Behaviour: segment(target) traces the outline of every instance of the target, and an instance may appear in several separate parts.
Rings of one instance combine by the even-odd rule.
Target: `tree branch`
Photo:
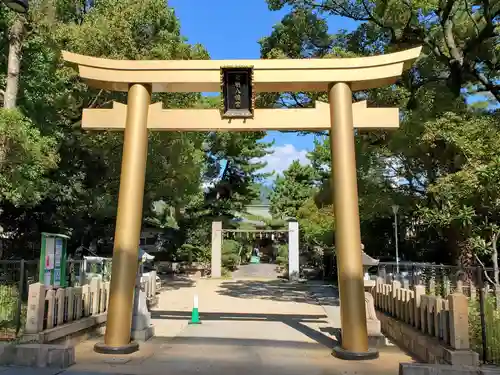
[[[466,11],[475,27],[476,31],[476,37],[478,37],[480,33],[479,27],[475,19],[472,14],[469,4],[468,0],[463,0],[465,1],[465,5]]]
[[[298,99],[296,93],[292,93],[290,94],[292,98],[299,107],[304,108],[304,106]]]
[[[105,90],[101,89],[92,101],[88,106],[89,108],[93,108],[95,105],[97,101],[103,92]]]
[[[470,67],[472,68],[468,69],[470,73],[472,73],[481,83],[485,88],[488,91],[496,98],[496,100],[500,102],[500,86],[494,84],[487,78],[485,74],[481,72],[478,68],[474,67]]]
[[[484,275],[488,282],[489,282],[493,285],[495,285],[495,284],[491,278],[488,275],[485,269],[485,265],[483,263],[475,253],[474,252],[474,256],[476,260],[480,265],[483,271]]]
[[[478,46],[487,39],[493,37],[498,36],[498,34],[495,30],[495,25],[493,20],[500,15],[500,7],[495,12],[491,12],[490,4],[489,0],[483,0],[483,17],[485,22],[485,26],[480,31],[475,38],[471,38],[466,41],[463,49],[465,54],[471,52],[474,48]],[[478,25],[473,18],[474,25],[478,28]]]

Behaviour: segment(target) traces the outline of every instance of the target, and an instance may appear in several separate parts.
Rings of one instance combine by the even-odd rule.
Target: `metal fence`
[[[378,266],[377,275],[388,282],[392,280],[399,280],[405,288],[410,288],[415,285],[425,285],[426,293],[445,297],[449,294],[460,291],[469,297],[469,331],[472,349],[479,354],[482,363],[496,365],[500,365],[500,287],[493,282],[494,278],[493,269],[481,266],[465,267],[417,263],[380,262]]]

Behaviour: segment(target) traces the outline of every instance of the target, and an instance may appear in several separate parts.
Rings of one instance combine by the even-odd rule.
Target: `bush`
[[[276,257],[276,264],[277,266],[285,268],[287,271],[288,267],[288,245],[284,244],[280,244],[279,246],[278,244],[278,254]]]
[[[180,262],[186,262],[190,264],[194,262],[206,263],[210,261],[210,252],[208,248],[202,247],[194,246],[190,244],[183,244],[176,252],[175,257],[175,261]]]
[[[221,273],[221,277],[224,278],[230,278],[231,276],[231,271],[230,271],[226,268],[222,268]]]
[[[278,245],[278,254],[276,260],[276,264],[279,266],[283,267],[288,268],[288,245],[286,244],[282,244]]]
[[[222,267],[227,269],[233,271],[239,266],[241,257],[241,253],[243,249],[242,245],[238,242],[234,240],[224,240],[223,243],[221,258],[222,262]]]
[[[17,286],[13,285],[0,285],[0,322],[5,323],[12,323],[14,322],[17,310],[19,295]]]
[[[500,364],[500,357],[496,352],[496,348],[500,348],[500,311],[496,307],[495,297],[489,295],[485,300],[485,312],[486,334],[486,347],[488,351],[489,361],[495,364]],[[481,327],[480,306],[479,301],[475,299],[470,299],[469,304],[469,331],[471,343],[471,349],[478,353],[481,357],[483,352],[482,334]]]

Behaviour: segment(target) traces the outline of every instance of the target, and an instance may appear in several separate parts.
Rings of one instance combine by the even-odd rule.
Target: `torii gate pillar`
[[[289,280],[293,281],[297,281],[299,278],[300,269],[299,258],[300,260],[299,251],[299,223],[295,220],[288,222],[288,270]]]
[[[115,231],[111,281],[110,286],[110,298],[107,311],[108,317],[105,334],[105,343],[99,343],[94,347],[97,352],[106,353],[129,354],[138,350],[138,342],[130,341],[134,300],[134,292],[138,263],[139,242],[142,223],[142,218],[146,165],[148,149],[148,131],[147,127],[148,113],[151,100],[151,85],[137,84],[131,84],[128,93],[127,113],[124,139],[116,224]]]
[[[222,222],[218,221],[214,221],[212,224],[212,230],[211,253],[211,278],[220,278],[222,274],[221,270],[222,270],[221,258],[223,239]]]
[[[334,354],[338,357],[346,359],[356,359],[356,357],[367,357],[374,358],[378,357],[378,351],[368,348],[368,339],[364,290],[358,198],[352,106],[352,94],[350,86],[346,83],[337,83],[329,86],[329,95],[331,126],[330,135],[332,164],[331,169],[335,224],[335,244],[338,269],[338,280],[340,299],[342,338],[342,346],[334,347]]]

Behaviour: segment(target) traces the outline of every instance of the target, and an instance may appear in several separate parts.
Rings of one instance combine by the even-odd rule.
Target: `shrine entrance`
[[[138,344],[131,341],[131,332],[135,281],[141,227],[149,131],[248,131],[287,130],[330,131],[332,166],[332,191],[335,220],[335,234],[341,316],[342,344],[333,349],[333,355],[343,359],[372,359],[378,357],[378,351],[368,348],[368,338],[363,277],[354,137],[354,128],[369,129],[396,128],[400,125],[398,108],[368,108],[366,101],[352,103],[354,91],[366,90],[394,84],[405,69],[409,69],[422,51],[420,47],[391,54],[356,58],[312,59],[234,60],[130,61],[105,59],[63,52],[64,60],[78,66],[80,76],[90,87],[128,93],[127,104],[115,103],[108,109],[83,109],[82,128],[89,130],[124,130],[124,142],[116,224],[107,326],[104,341],[93,348],[100,353],[125,354],[138,350]],[[162,103],[151,103],[152,92],[221,92],[221,109],[162,109]],[[327,92],[329,103],[315,102],[314,108],[278,109],[255,109],[256,94],[263,92]]]
[[[246,239],[251,241],[245,241],[251,246],[249,258],[255,257],[252,250],[256,248],[259,253],[258,258],[275,263],[278,255],[277,245],[281,240],[287,244],[287,256],[288,260],[286,266],[288,279],[296,281],[299,277],[299,229],[298,222],[289,220],[287,229],[222,229],[222,222],[212,222],[211,276],[213,277],[221,277],[222,273],[223,253],[224,240],[233,239]],[[240,259],[248,256],[248,249],[246,249],[247,254],[238,254]]]

